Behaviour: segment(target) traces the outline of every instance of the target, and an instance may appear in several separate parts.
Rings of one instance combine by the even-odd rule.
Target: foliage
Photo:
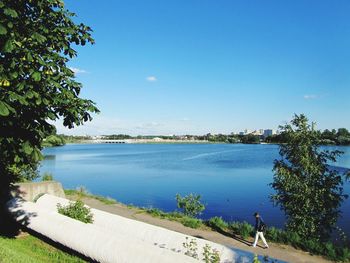
[[[82,85],[74,80],[74,74],[67,64],[78,53],[73,49],[73,45],[84,45],[88,42],[93,43],[94,41],[90,35],[91,29],[83,24],[76,24],[73,20],[74,14],[65,9],[62,0],[38,0],[34,1],[20,0],[0,0],[0,153],[0,194],[2,205],[8,197],[14,182],[33,179],[37,174],[38,163],[42,158],[41,150],[43,138],[52,133],[55,128],[48,122],[59,119],[63,119],[63,125],[70,128],[91,120],[90,113],[99,112],[93,102],[79,97]]]
[[[233,233],[240,235],[241,237],[245,239],[251,236],[255,233],[255,230],[253,226],[245,221],[241,222],[232,222],[229,224],[229,228],[233,231]]]
[[[209,244],[205,244],[202,251],[203,261],[207,263],[219,263],[220,261],[220,257],[219,253],[216,249],[212,249],[210,245]],[[198,247],[196,239],[192,238],[190,241],[188,237],[186,237],[186,241],[182,244],[185,249],[185,255],[192,257],[198,260],[199,260]]]
[[[59,213],[67,216],[85,223],[92,223],[93,221],[93,215],[90,210],[90,208],[86,207],[82,201],[78,200],[74,202],[70,202],[67,206],[62,206],[61,204],[57,204],[57,208]]]
[[[332,129],[331,131],[327,129],[323,131],[317,131],[318,134],[319,132],[320,140],[320,144],[323,145],[350,145],[350,132],[345,128],[339,128],[338,130]],[[273,135],[266,138],[265,141],[271,143],[286,143],[288,140],[284,133],[283,132],[277,135]]]
[[[57,263],[64,262],[68,263],[79,262],[86,262],[79,258],[59,250],[52,246],[31,235],[27,235],[16,238],[7,238],[0,236],[0,261],[4,263],[16,262],[37,263],[43,263],[50,262]]]
[[[184,214],[190,217],[195,217],[199,215],[205,209],[205,205],[201,203],[200,198],[201,200],[201,196],[197,194],[192,194],[192,193],[186,196],[182,197],[180,196],[182,195],[176,194],[177,207],[181,209],[182,209]]]
[[[186,237],[186,241],[183,243],[183,247],[186,249],[185,254],[185,255],[198,259],[198,257],[199,259],[197,249],[198,251],[198,246],[196,240],[197,239],[192,238],[189,242],[189,239],[190,238]]]
[[[85,187],[81,186],[82,187],[79,187],[75,190],[69,189],[65,189],[64,191],[66,196],[76,196],[79,198],[92,198],[97,200],[107,205],[110,205],[118,203],[115,199],[108,197],[104,197],[99,195],[95,195],[88,192]]]
[[[331,242],[321,242],[313,237],[305,238],[301,237],[300,235],[295,232],[287,231],[278,229],[271,227],[266,230],[265,236],[269,241],[278,243],[287,244],[299,249],[315,254],[322,255],[332,260],[339,261],[345,261],[350,260],[350,252],[349,248],[346,244],[346,242],[337,245]]]
[[[260,263],[262,262],[258,259],[258,255],[256,254],[255,253],[252,263]]]
[[[66,142],[63,136],[57,135],[49,135],[48,137],[44,138],[42,145],[42,147],[48,147],[61,146],[66,144]]]
[[[184,226],[189,227],[195,229],[196,229],[202,226],[203,225],[202,220],[186,216],[185,216],[181,218],[180,221]]]
[[[255,144],[260,143],[260,136],[251,134],[249,134],[247,135],[241,136],[241,141],[242,143],[251,144]]]
[[[314,238],[318,240],[324,240],[328,238],[340,214],[340,206],[342,202],[346,197],[343,193],[343,180],[341,175],[336,171],[328,166],[328,163],[335,162],[340,153],[339,151],[324,151],[320,150],[320,134],[313,127],[308,124],[308,119],[303,115],[295,115],[291,123],[281,127],[288,141],[284,144],[280,145],[280,151],[281,159],[274,161],[274,180],[272,186],[276,192],[271,198],[285,213],[287,217],[286,227],[289,232],[296,233],[303,238]]]
[[[203,226],[203,224],[202,220],[190,217],[178,212],[165,212],[157,208],[149,208],[145,210],[145,211],[152,216],[173,221],[175,221],[179,222],[185,226],[196,229],[202,226]]]
[[[42,176],[41,180],[44,181],[50,181],[54,180],[53,175],[51,173],[45,172]]]
[[[210,245],[209,244],[205,244],[204,248],[203,246],[203,251],[202,253],[203,257],[203,261],[206,263],[219,263],[220,261],[220,256],[219,252],[215,249],[212,249]]]
[[[210,227],[215,230],[224,230],[228,227],[228,223],[223,220],[222,217],[218,217],[217,216],[210,218],[207,223],[209,227]]]

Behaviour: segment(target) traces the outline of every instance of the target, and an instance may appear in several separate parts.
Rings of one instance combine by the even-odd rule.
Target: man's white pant
[[[257,231],[255,236],[255,240],[253,244],[253,247],[256,247],[258,240],[259,236],[263,242],[266,248],[267,246],[268,248],[268,245],[264,237],[264,236],[263,232],[261,232]]]

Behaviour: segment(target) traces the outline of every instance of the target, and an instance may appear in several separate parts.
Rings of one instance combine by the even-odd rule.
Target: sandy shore
[[[309,253],[298,250],[290,246],[277,244],[269,242],[270,249],[264,249],[261,247],[254,248],[250,246],[252,239],[244,240],[229,234],[223,234],[207,229],[194,229],[184,226],[180,223],[164,219],[156,218],[135,208],[130,208],[122,204],[117,204],[107,205],[93,198],[83,198],[84,202],[91,207],[132,219],[158,226],[192,236],[201,238],[228,246],[258,254],[263,255],[289,262],[302,263],[316,263],[331,262],[319,256],[310,255]],[[66,198],[74,199],[73,195]]]

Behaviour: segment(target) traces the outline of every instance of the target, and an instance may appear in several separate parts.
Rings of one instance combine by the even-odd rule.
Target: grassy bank
[[[85,188],[82,187],[75,190],[71,189],[65,189],[64,192],[66,196],[74,196],[82,198],[90,198],[95,199],[105,204],[109,205],[118,203],[115,199],[108,197],[102,197],[104,196],[90,194]]]
[[[0,263],[11,263],[15,262],[22,263],[30,263],[65,262],[69,263],[82,262],[86,262],[78,257],[68,254],[50,245],[31,235],[24,234],[26,235],[14,238],[8,238],[0,236]]]

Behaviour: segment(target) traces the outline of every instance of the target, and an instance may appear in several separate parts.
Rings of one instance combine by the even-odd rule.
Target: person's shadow
[[[252,246],[252,243],[233,233],[231,233],[220,228],[216,226],[210,226],[213,230],[225,236],[229,237],[242,243],[248,246]]]

